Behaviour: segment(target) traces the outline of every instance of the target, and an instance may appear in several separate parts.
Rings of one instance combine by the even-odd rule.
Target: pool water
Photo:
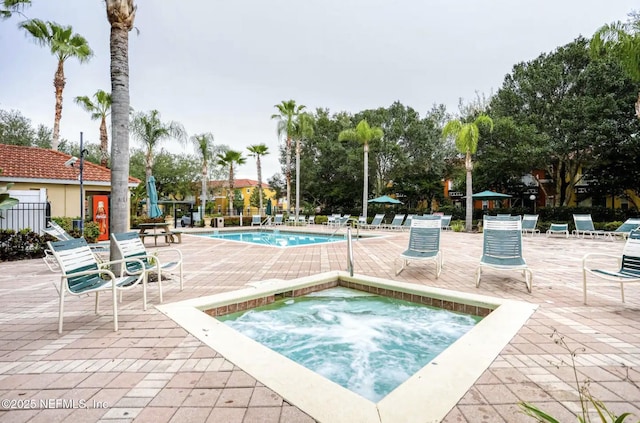
[[[201,235],[211,238],[245,242],[257,244],[283,247],[309,245],[336,242],[345,240],[343,235],[332,236],[317,234],[294,232],[279,232],[281,231],[267,232],[248,231],[246,232],[234,232],[206,234]]]
[[[243,334],[373,402],[377,402],[436,357],[441,352],[472,328],[481,318],[376,295],[341,287],[337,287],[300,297],[283,299],[267,306],[219,317],[224,323]]]

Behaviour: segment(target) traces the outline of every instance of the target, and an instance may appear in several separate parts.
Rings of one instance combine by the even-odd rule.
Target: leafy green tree
[[[640,14],[632,11],[627,22],[617,22],[605,25],[598,29],[594,35],[590,43],[590,50],[592,58],[601,58],[609,56],[614,56],[619,62],[629,77],[636,82],[640,82]],[[635,103],[635,112],[637,117],[640,118],[640,91]]]
[[[277,132],[279,137],[284,135],[286,138],[286,162],[285,167],[286,189],[287,193],[286,202],[288,208],[291,207],[290,199],[291,181],[291,145],[292,139],[291,135],[294,129],[295,118],[298,114],[302,113],[306,106],[302,105],[296,105],[295,100],[288,100],[274,106],[278,109],[279,113],[271,115],[271,119],[275,119],[278,121]]]
[[[473,207],[473,201],[472,197],[473,193],[472,174],[473,168],[472,155],[476,152],[480,135],[480,127],[487,127],[491,132],[493,129],[493,120],[488,116],[484,114],[480,114],[473,122],[465,123],[459,120],[450,120],[444,127],[442,133],[445,138],[454,138],[456,147],[459,152],[465,155],[466,185],[466,204],[465,231],[471,231],[472,227]]]
[[[357,125],[354,129],[348,129],[339,133],[339,141],[351,140],[349,141],[357,141],[363,146],[364,156],[364,180],[363,191],[362,214],[366,220],[367,216],[368,194],[368,166],[369,143],[373,140],[382,138],[384,134],[382,129],[377,127],[370,127],[367,121],[363,119]]]
[[[220,153],[217,157],[218,159],[217,164],[229,170],[228,177],[228,191],[229,211],[229,215],[233,215],[234,189],[234,182],[235,178],[234,173],[235,167],[243,164],[247,161],[242,155],[242,153],[237,151],[231,150],[227,150],[224,154]]]
[[[71,26],[63,26],[53,22],[36,19],[32,19],[19,24],[26,32],[32,36],[35,42],[42,46],[49,48],[52,54],[56,57],[58,62],[56,71],[54,77],[55,99],[55,115],[53,133],[52,148],[57,151],[59,140],[60,122],[62,114],[62,94],[66,83],[66,79],[64,73],[64,64],[67,59],[74,57],[81,63],[86,62],[94,55],[86,39],[78,34],[74,34]]]
[[[314,123],[313,118],[309,113],[304,112],[297,115],[293,126],[292,138],[295,139],[296,145],[296,192],[295,215],[296,222],[298,221],[300,206],[300,164],[301,142],[313,136],[314,131],[313,127]]]
[[[109,115],[111,107],[111,95],[103,90],[99,89],[93,96],[94,100],[86,96],[79,96],[74,99],[76,103],[91,115],[91,120],[100,120],[100,125],[99,130],[100,138],[101,158],[100,162],[101,166],[107,167],[109,155],[108,142],[108,138],[106,120]]]
[[[201,216],[204,216],[206,209],[207,187],[209,168],[209,164],[214,157],[214,136],[210,133],[203,133],[192,136],[190,139],[196,150],[196,153],[202,163],[201,178]]]
[[[262,215],[263,211],[263,205],[264,195],[262,185],[262,177],[261,156],[269,154],[269,150],[267,146],[263,143],[257,144],[247,147],[250,153],[249,155],[256,158],[257,173],[258,183],[258,190],[253,190],[259,192],[258,199],[260,204],[254,205],[259,207],[260,214]]]
[[[30,120],[16,110],[10,110],[8,111],[0,109],[0,143],[9,145],[32,146],[43,148],[51,148],[51,129],[41,124],[36,128],[33,127]]]
[[[176,139],[179,143],[184,143],[186,138],[186,132],[184,128],[180,123],[173,121],[167,122],[163,122],[160,117],[160,113],[155,109],[147,113],[139,112],[133,115],[130,128],[133,137],[143,144],[145,152],[146,167],[145,180],[149,180],[152,172],[154,161],[154,153],[159,148],[161,143],[170,139]],[[150,200],[147,198],[147,210],[150,210]]]
[[[0,19],[2,20],[9,19],[15,13],[21,14],[22,10],[26,7],[31,5],[31,0],[2,0],[2,2],[0,5]]]
[[[254,189],[251,194],[250,199],[250,206],[262,209],[262,206],[266,200],[266,196],[262,190],[258,189]]]
[[[110,25],[110,71],[112,104],[111,109],[111,127],[112,135],[111,158],[111,217],[110,222],[111,232],[124,232],[128,231],[129,201],[128,179],[129,175],[129,115],[130,111],[129,80],[128,35],[134,24],[136,8],[133,0],[105,0],[107,18]],[[111,250],[111,260],[116,259],[115,252],[117,250],[113,244]]]

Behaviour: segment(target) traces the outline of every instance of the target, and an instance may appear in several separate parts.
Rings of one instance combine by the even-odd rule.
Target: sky
[[[136,29],[129,35],[130,87],[131,106],[137,111],[160,110],[162,120],[182,122],[189,135],[212,132],[216,142],[246,153],[246,146],[265,142],[272,153],[262,159],[264,181],[280,170],[276,121],[271,119],[276,104],[290,98],[312,110],[327,107],[332,113],[344,111],[354,114],[362,110],[389,106],[396,100],[424,115],[435,104],[444,104],[452,115],[457,113],[460,99],[467,102],[496,92],[515,64],[536,58],[581,36],[589,37],[603,24],[625,19],[637,4],[636,0],[488,0],[385,0],[180,0],[137,0]],[[98,123],[72,101],[77,96],[91,96],[99,89],[110,91],[109,27],[103,0],[33,0],[33,6],[25,11],[26,16],[73,26],[73,31],[86,37],[95,54],[91,61],[81,65],[74,58],[65,62],[66,83],[61,124],[61,137],[78,143],[81,130],[87,143],[99,143]],[[23,18],[16,16],[0,23],[0,109],[17,109],[35,125],[53,126],[55,97],[52,82],[57,63],[48,49],[38,46],[16,26]],[[248,158],[247,163],[236,170],[237,178],[257,179],[254,159]],[[196,152],[171,140],[162,146],[172,152]],[[141,147],[133,138],[130,146]]]

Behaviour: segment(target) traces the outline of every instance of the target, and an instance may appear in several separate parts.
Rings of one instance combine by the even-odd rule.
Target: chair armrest
[[[183,256],[182,251],[176,248],[165,248],[161,250],[157,250],[153,253],[149,254],[148,253],[146,257],[151,257],[156,259],[160,259],[160,257],[166,253],[172,253],[170,254],[176,253],[179,258],[179,262],[183,260]]]
[[[621,260],[621,256],[620,255],[616,255],[603,253],[589,253],[584,256],[583,255],[582,264],[583,269],[588,267],[586,265],[588,260],[595,258],[612,258],[617,260],[618,265],[620,265]]]

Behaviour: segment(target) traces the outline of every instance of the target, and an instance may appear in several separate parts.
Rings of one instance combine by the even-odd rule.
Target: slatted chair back
[[[426,216],[414,216],[411,222],[409,242],[408,250],[429,254],[430,253],[436,253],[440,250],[441,216],[424,215]]]
[[[591,232],[595,231],[591,215],[589,214],[575,214],[573,215],[576,231],[581,232]]]
[[[315,215],[311,215],[313,216],[309,216],[307,223],[310,224],[315,224]]]
[[[614,233],[622,233],[626,234],[631,232],[633,230],[640,228],[640,218],[631,218],[626,220],[623,224],[614,231]]]
[[[538,219],[538,215],[528,215],[524,214],[522,220],[522,230],[529,231],[536,229],[536,227]]]
[[[496,216],[485,216],[483,224],[483,253],[481,262],[496,266],[517,266],[525,264],[522,254],[522,224],[519,216],[500,217]]]
[[[382,213],[380,214],[376,214],[372,220],[371,224],[369,226],[373,227],[377,227],[381,225],[385,215]]]
[[[48,234],[61,241],[65,241],[74,239],[73,237],[54,221],[50,220],[48,228],[44,228],[43,231]]]
[[[620,273],[632,277],[640,277],[640,230],[631,230],[624,248],[623,253]]]
[[[441,224],[441,228],[444,229],[450,229],[450,224],[452,216],[450,215],[442,215]]]
[[[80,293],[84,291],[96,288],[104,284],[105,281],[97,274],[87,275],[73,276],[73,274],[87,271],[99,270],[98,262],[91,249],[83,238],[72,238],[71,240],[48,242],[49,249],[54,255],[63,274],[67,276],[68,289],[73,293]]]
[[[261,215],[252,215],[252,219],[251,224],[252,226],[256,225],[260,226],[261,224]]]
[[[148,254],[142,241],[136,232],[127,232],[125,233],[113,233],[112,235],[123,259],[132,258],[139,258],[144,264],[145,268],[153,267],[153,263],[149,263],[147,256]],[[139,262],[128,262],[126,265],[127,272],[131,274],[137,273],[146,269],[142,269]]]
[[[402,226],[403,226],[403,230],[405,228],[410,228],[412,223],[412,220],[414,216],[413,214],[408,214],[410,215],[407,215]]]
[[[274,220],[274,225],[282,225],[283,223],[283,214],[276,214]]]

